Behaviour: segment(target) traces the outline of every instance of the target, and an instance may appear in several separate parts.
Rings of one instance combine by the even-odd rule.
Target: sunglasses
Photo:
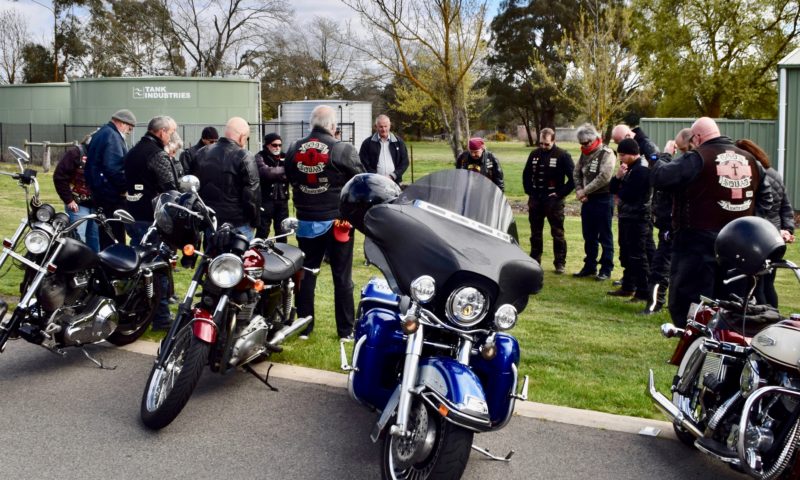
[[[275,147],[280,147],[283,145],[280,143],[271,143],[270,146]]]
[[[539,142],[538,145],[542,147],[548,147],[552,145],[552,143],[544,142]]]
[[[594,141],[591,140],[587,140],[589,141],[580,142],[580,145],[584,146],[588,146],[589,145]]]

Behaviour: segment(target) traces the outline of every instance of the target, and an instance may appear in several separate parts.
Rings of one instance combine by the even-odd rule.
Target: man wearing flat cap
[[[125,136],[131,133],[136,123],[136,118],[130,110],[122,109],[113,114],[110,121],[95,133],[87,151],[87,161],[85,169],[85,178],[98,208],[108,217],[112,216],[115,210],[125,208],[126,181],[123,158],[128,150],[125,140]],[[116,240],[125,245],[125,232],[124,225],[120,222],[113,222],[109,224]],[[105,248],[115,242],[108,236],[104,229],[100,229],[100,249]]]
[[[483,139],[479,137],[472,137],[468,143],[468,151],[461,153],[456,161],[456,169],[464,169],[480,173],[488,178],[494,183],[504,192],[504,183],[503,172],[497,159],[494,155],[485,148],[485,144]]]
[[[624,138],[618,144],[617,152],[620,164],[615,176],[610,180],[609,187],[610,193],[618,195],[618,217],[619,221],[618,240],[620,251],[620,262],[624,270],[622,284],[618,290],[608,291],[609,296],[632,297],[631,301],[645,301],[649,300],[648,287],[648,265],[647,246],[648,234],[652,240],[651,219],[651,198],[650,171],[646,162],[640,154],[639,146],[633,138]]]
[[[219,137],[218,131],[212,126],[207,126],[202,131],[200,140],[193,146],[183,151],[179,158],[184,173],[196,175],[196,160],[197,152],[202,148],[208,145],[212,145],[218,141]]]

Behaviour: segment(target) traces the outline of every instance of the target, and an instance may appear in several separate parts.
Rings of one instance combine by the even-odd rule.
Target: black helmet
[[[755,275],[763,269],[766,260],[777,261],[782,258],[786,250],[786,245],[780,233],[772,223],[760,217],[746,216],[735,220],[727,224],[719,233],[715,242],[715,250],[717,262],[725,268],[734,268],[747,275]]]
[[[373,206],[393,200],[401,194],[401,190],[394,181],[385,176],[369,173],[357,174],[345,184],[341,192],[339,209],[342,217],[348,221],[356,228],[364,233],[364,217],[367,211]]]
[[[175,249],[181,249],[187,244],[199,246],[203,225],[203,221],[183,210],[171,207],[167,202],[158,202],[158,207],[155,212],[156,227],[163,242]],[[202,213],[202,207],[195,193],[187,192],[168,202],[181,206],[198,213]],[[167,200],[166,193],[159,196]]]

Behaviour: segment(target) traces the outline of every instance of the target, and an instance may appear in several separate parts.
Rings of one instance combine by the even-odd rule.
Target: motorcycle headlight
[[[50,222],[52,218],[53,218],[55,214],[55,210],[53,206],[48,204],[44,204],[37,209],[35,213],[36,219],[41,222]]]
[[[221,288],[230,288],[238,284],[243,277],[244,271],[242,259],[233,254],[227,253],[219,256],[214,259],[209,266],[208,276],[214,284]]]
[[[414,300],[422,304],[428,303],[435,295],[435,281],[431,276],[425,275],[415,279],[410,285],[411,295]]]
[[[26,249],[31,253],[37,255],[46,251],[50,242],[50,238],[48,234],[40,230],[32,230],[25,236],[24,242]]]
[[[501,331],[508,330],[514,327],[518,319],[516,308],[512,305],[508,304],[504,304],[497,309],[494,319],[496,327]]]
[[[446,304],[446,312],[449,318],[454,322],[464,327],[470,327],[478,323],[484,318],[488,311],[488,304],[486,295],[479,290],[473,287],[463,287],[454,291],[450,296]]]

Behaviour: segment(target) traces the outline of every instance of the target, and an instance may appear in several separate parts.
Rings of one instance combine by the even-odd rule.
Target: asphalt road
[[[224,377],[206,372],[184,411],[171,425],[159,432],[148,431],[139,421],[140,399],[153,357],[100,346],[88,347],[117,370],[99,370],[74,348],[65,359],[23,341],[13,341],[0,357],[0,479],[146,479],[150,478],[233,479],[379,479],[379,448],[368,439],[376,415],[351,400],[344,389],[274,378],[273,384],[281,390],[273,393],[248,374],[238,372]],[[582,479],[602,480],[647,479],[745,479],[730,469],[674,441],[517,417],[503,431],[475,436],[477,444],[502,455],[512,448],[517,451],[509,464],[491,461],[473,451],[464,479]]]

